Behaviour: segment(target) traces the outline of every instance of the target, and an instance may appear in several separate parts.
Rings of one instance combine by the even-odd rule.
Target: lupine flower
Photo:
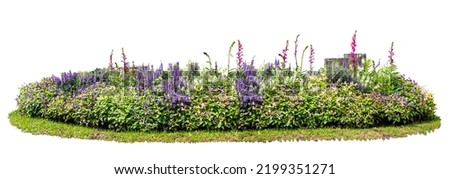
[[[172,109],[177,107],[177,106],[186,104],[191,102],[190,98],[183,93],[185,92],[187,85],[186,87],[186,82],[182,80],[182,72],[179,67],[179,63],[174,64],[176,65],[169,64],[169,69],[168,69],[171,75],[171,76],[168,80],[164,80],[163,83],[163,93],[165,94],[167,101],[169,101]]]
[[[392,65],[394,65],[394,60],[393,59],[394,53],[393,48],[394,42],[392,42],[391,45],[391,47],[389,51],[388,50],[389,54],[389,57],[388,55],[389,61],[389,63]]]
[[[237,63],[239,68],[243,67],[242,66],[243,61],[244,63],[243,56],[243,46],[240,40],[238,40],[238,45],[237,60],[238,60]]]
[[[261,78],[260,79],[256,79],[256,70],[253,65],[253,62],[249,65],[244,62],[243,65],[244,72],[243,76],[235,80],[235,88],[237,92],[238,96],[238,98],[240,101],[240,106],[244,108],[257,104],[261,103],[263,100],[261,95],[257,94],[258,91],[260,86]]]
[[[313,64],[315,59],[314,54],[315,56],[315,51],[312,45],[310,45],[310,55],[309,57],[310,61],[309,59],[310,67],[310,75],[312,74],[313,68]]]
[[[351,64],[354,69],[356,69],[356,59],[355,55],[356,47],[357,46],[356,43],[356,35],[357,31],[355,29],[355,32],[352,38],[352,41],[351,46],[352,50],[350,54],[350,58]]]
[[[70,69],[69,72],[65,72],[61,73],[61,77],[58,77],[54,75],[52,75],[52,78],[51,78],[59,88],[63,91],[72,93],[78,88],[77,84],[77,80],[79,77],[78,73],[72,73]]]
[[[274,63],[275,67],[279,68],[280,66],[280,62],[276,57]]]
[[[163,63],[161,63],[159,68],[155,71],[155,75],[157,76],[161,76],[163,72]]]
[[[60,78],[54,75],[52,75],[51,79],[54,81],[57,86],[61,85],[61,83],[62,83]]]
[[[70,69],[68,73],[65,73],[67,72],[62,73],[61,80],[63,84],[72,85],[76,85],[73,83],[75,83],[78,76],[78,73],[76,72],[72,73]]]
[[[128,68],[128,62],[126,62],[127,58],[124,52],[124,48],[122,48],[122,55],[123,61],[122,59],[123,65],[123,70],[125,74],[128,73],[129,69]]]
[[[278,55],[283,59],[283,66],[284,68],[287,63],[287,54],[289,42],[287,39],[286,44],[286,45],[284,49],[283,49],[281,54]]]
[[[140,68],[139,66],[136,72],[136,88],[142,91],[143,91],[148,84],[146,76],[147,74],[147,70],[144,64],[142,64]]]
[[[154,69],[153,65],[146,65],[142,64],[142,66],[138,67],[136,73],[136,88],[142,91],[146,90],[147,89],[153,89],[153,88],[155,85],[155,80],[161,76],[162,74],[163,69],[162,63],[159,68],[159,69],[154,70]]]

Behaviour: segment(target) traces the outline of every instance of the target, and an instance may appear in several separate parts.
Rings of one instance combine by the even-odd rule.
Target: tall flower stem
[[[299,33],[296,37],[295,44],[294,56],[295,58],[296,69],[297,71],[299,67],[298,64],[297,57],[298,43],[298,39],[300,35]]]
[[[112,63],[113,54],[114,50],[112,50],[109,58],[109,68],[112,72],[113,68],[113,61]]]
[[[227,75],[229,75],[230,71],[230,61],[232,57],[232,56],[231,52],[233,47],[235,43],[235,41],[233,41],[229,48],[228,54],[228,58],[227,71]]]
[[[122,59],[123,65],[123,85],[124,87],[128,84],[126,82],[128,70],[128,62],[126,62],[127,58],[124,52],[124,48],[122,48],[122,55],[123,61]]]
[[[123,65],[123,71],[125,74],[128,73],[128,63],[126,62],[127,58],[124,52],[124,48],[122,48],[122,55],[123,61],[122,59]]]
[[[308,45],[306,46],[305,47],[302,52],[301,58],[300,71],[302,71],[303,64],[304,58],[304,57],[306,50],[310,47]]]
[[[395,54],[393,50],[394,50],[393,47],[394,46],[394,42],[392,42],[391,45],[389,52],[389,57],[388,55],[390,65],[394,65],[394,62],[393,58],[394,54]]]
[[[282,64],[283,70],[286,66],[287,62],[287,54],[289,42],[287,39],[286,44],[286,45],[284,49],[283,49],[281,54],[277,54],[283,59]]]
[[[310,75],[312,75],[313,68],[313,64],[315,60],[314,54],[315,56],[315,51],[312,45],[310,45],[310,57],[309,55],[310,61],[309,59],[310,67]]]
[[[240,40],[238,40],[238,46],[237,59],[238,61],[237,62],[238,68],[241,68],[242,66],[243,61],[244,63],[243,56],[243,46]]]
[[[209,64],[209,69],[212,69],[212,62],[210,57],[208,53],[207,52],[203,52],[203,53],[208,59],[207,63]]]
[[[353,34],[351,46],[352,50],[350,54],[350,57],[351,65],[353,69],[353,75],[356,79],[357,69],[357,64],[355,55],[356,47],[357,46],[356,43],[356,35],[357,31],[355,30],[354,34]]]

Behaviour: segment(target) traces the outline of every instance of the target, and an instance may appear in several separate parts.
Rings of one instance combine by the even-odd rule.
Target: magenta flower
[[[389,57],[388,55],[389,61],[389,62],[392,66],[394,64],[393,57],[394,53],[393,48],[394,42],[392,42],[391,45],[390,51],[388,51],[389,53]]]
[[[243,61],[243,47],[241,42],[240,41],[239,39],[238,42],[238,46],[237,59],[239,61],[237,61],[239,69],[242,65]]]
[[[355,70],[356,68],[356,59],[355,57],[356,45],[357,47],[356,42],[356,35],[357,31],[355,29],[355,32],[352,38],[352,41],[351,46],[352,50],[350,54],[350,60],[351,64]]]
[[[314,56],[315,52],[315,51],[312,45],[310,45],[310,55],[309,57],[310,61],[309,59],[310,65],[310,74],[312,74],[313,69],[313,65],[315,58]]]
[[[287,54],[289,42],[287,39],[286,44],[286,45],[284,49],[283,49],[281,54],[278,55],[283,59],[283,69],[287,63]]]

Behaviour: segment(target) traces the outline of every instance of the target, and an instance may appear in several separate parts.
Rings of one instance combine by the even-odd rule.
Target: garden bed
[[[345,66],[333,66],[333,69],[323,68],[313,74],[314,50],[313,45],[305,46],[299,66],[297,60],[297,48],[294,53],[295,67],[288,62],[288,42],[275,61],[256,66],[254,59],[247,61],[243,58],[243,44],[238,40],[236,66],[230,69],[231,53],[234,43],[230,47],[227,69],[221,68],[209,58],[208,54],[204,53],[207,58],[206,66],[200,67],[199,63],[189,62],[184,68],[178,63],[169,63],[166,69],[162,63],[156,67],[152,65],[130,65],[123,50],[121,65],[113,61],[111,52],[109,67],[82,72],[65,72],[58,76],[47,77],[37,82],[26,84],[20,88],[20,93],[17,99],[18,109],[12,116],[23,115],[23,119],[44,118],[53,121],[90,127],[101,130],[146,132],[152,134],[176,132],[183,135],[206,131],[222,132],[229,135],[231,131],[248,131],[253,135],[259,131],[269,131],[274,134],[290,131],[302,132],[322,128],[327,131],[375,129],[384,127],[423,124],[433,124],[435,130],[438,119],[435,115],[436,107],[432,94],[412,80],[399,73],[393,61],[393,45],[387,63],[381,66],[368,58],[357,63],[354,53],[356,44],[355,32],[352,43],[352,53],[349,54],[350,64]],[[303,55],[310,48],[309,60],[310,66],[309,70],[303,70]],[[298,136],[286,140],[303,139]],[[338,135],[331,139],[340,139]],[[334,73],[326,73],[331,69]],[[296,39],[295,47],[299,46]],[[421,130],[412,132],[426,132]],[[315,137],[305,137],[311,139]]]

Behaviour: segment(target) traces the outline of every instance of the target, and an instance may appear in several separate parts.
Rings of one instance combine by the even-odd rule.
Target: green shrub
[[[20,89],[20,93],[16,100],[18,105],[18,110],[22,115],[35,116],[42,116],[43,111],[52,101],[58,94],[55,89],[56,87],[53,81],[49,78],[44,78],[40,81],[27,84],[23,85]]]

